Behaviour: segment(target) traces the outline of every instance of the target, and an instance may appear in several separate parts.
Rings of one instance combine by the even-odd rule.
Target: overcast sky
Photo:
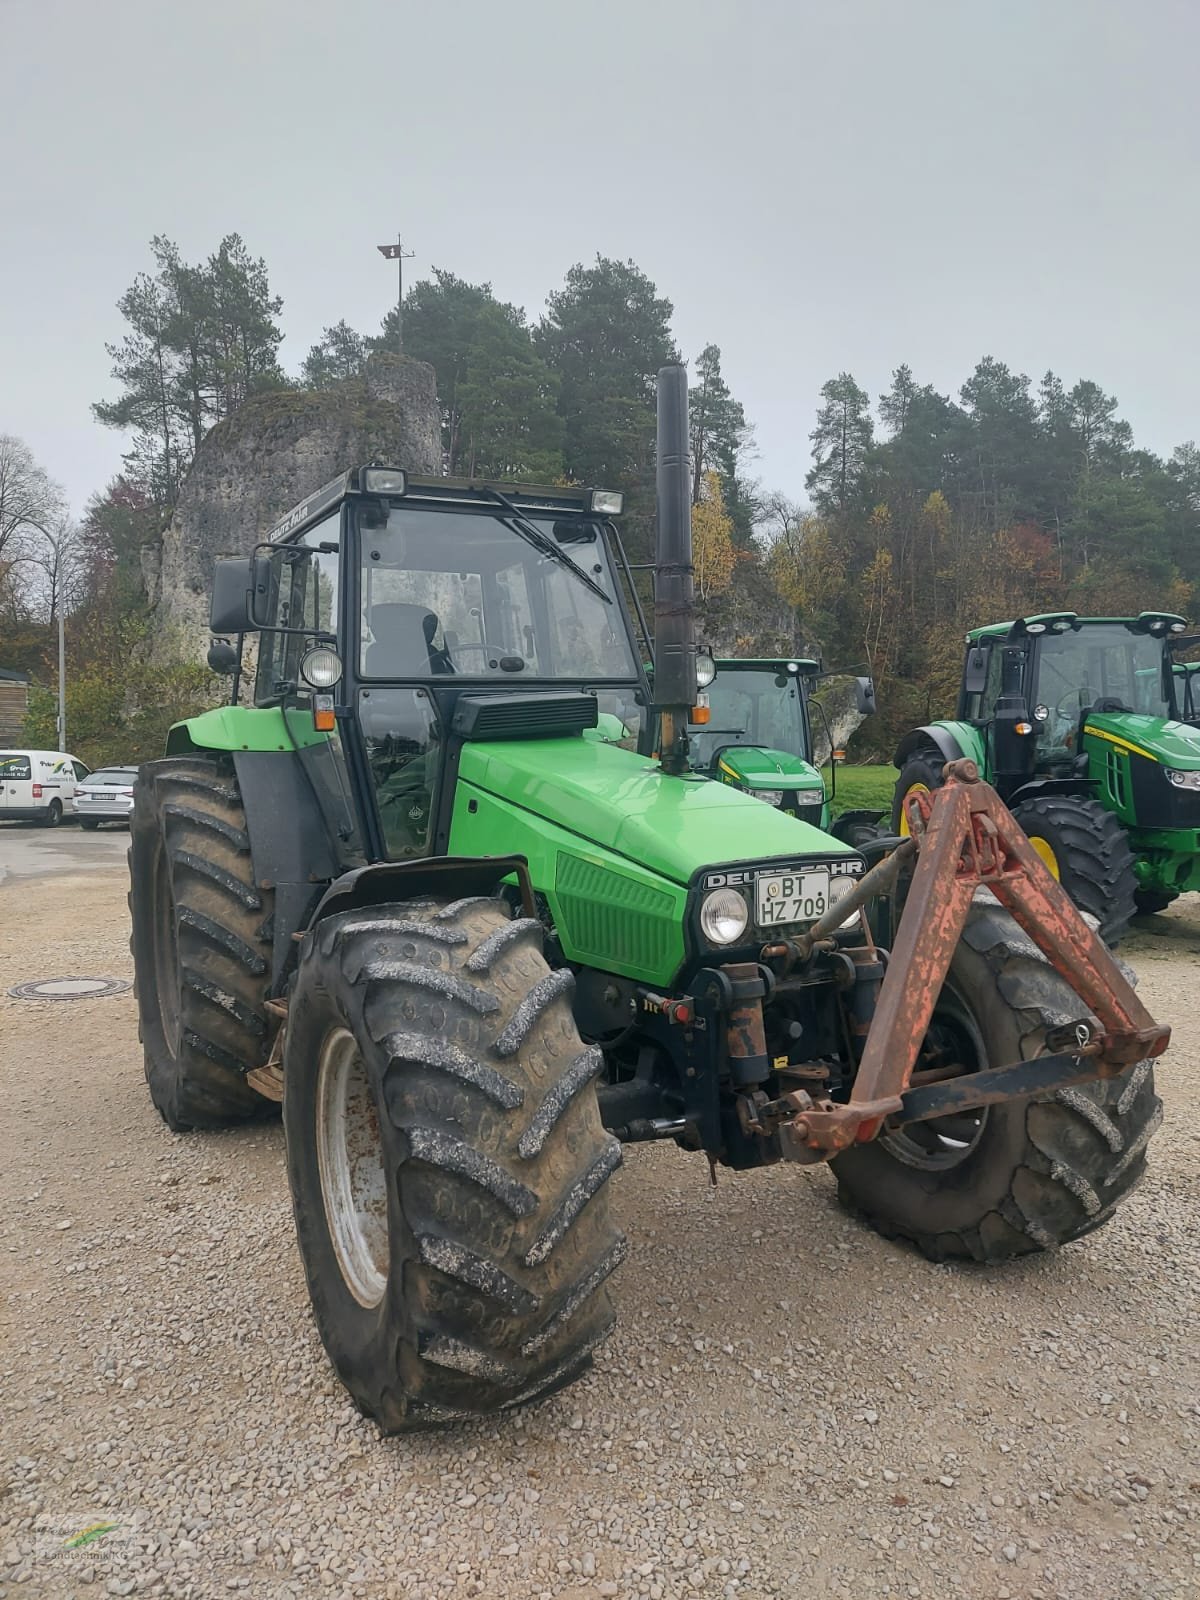
[[[372,332],[394,297],[395,273],[374,248],[402,229],[417,275],[442,265],[537,314],[572,262],[602,254],[633,258],[675,304],[674,331],[685,357],[718,342],[728,380],[756,428],[762,482],[801,496],[819,384],[846,369],[876,398],[897,363],[951,393],[985,353],[1032,375],[1089,376],[1117,395],[1139,442],[1163,452],[1200,433],[1197,411],[1200,115],[1196,81],[1200,7],[1195,0],[592,0],[198,0],[0,0],[0,430],[23,437],[78,507],[119,468],[121,438],[91,421],[90,402],[113,393],[104,346],[123,331],[114,305],[164,232],[195,260],[235,230],[268,262],[273,290],[284,297],[284,367],[294,371],[323,326],[340,319]]]

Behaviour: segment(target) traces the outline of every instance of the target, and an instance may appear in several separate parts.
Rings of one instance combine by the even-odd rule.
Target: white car
[[[62,752],[0,749],[0,821],[37,821],[48,827],[56,827],[70,808],[77,783],[88,776],[89,770],[83,763]]]
[[[76,786],[74,797],[74,811],[82,829],[95,830],[101,822],[128,822],[133,806],[134,783],[137,775],[137,766],[115,766],[98,769]]]

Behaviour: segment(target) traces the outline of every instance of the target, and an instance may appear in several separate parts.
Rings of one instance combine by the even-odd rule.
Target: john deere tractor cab
[[[608,1280],[625,1253],[607,1187],[627,1141],[667,1141],[694,1155],[699,1179],[780,1160],[831,1161],[845,1201],[891,1236],[910,1238],[931,1255],[1000,1259],[1086,1234],[1139,1178],[1158,1109],[1150,1063],[1168,1039],[968,765],[920,813],[914,839],[865,854],[691,767],[688,729],[697,703],[685,370],[660,373],[654,702],[640,664],[643,627],[626,607],[615,495],[429,480],[377,465],[347,471],[283,517],[249,559],[218,563],[213,590],[214,662],[234,674],[229,704],[173,728],[166,758],[141,768],[131,822],[131,908],[141,1036],[151,1097],[173,1130],[208,1128],[257,1116],[281,1098],[293,1210],[316,1322],[335,1369],[362,1410],[394,1432],[498,1411],[548,1393],[579,1375],[611,1323]],[[658,758],[621,746],[640,719],[659,733]],[[246,636],[258,641],[251,706],[239,696]],[[1012,905],[1057,967],[1019,938],[1003,905]],[[967,846],[987,819],[989,851]],[[821,1240],[799,1240],[819,1271]]]
[[[812,707],[824,721],[819,702],[813,700],[813,686],[825,675],[820,661],[806,658],[753,659],[717,658],[702,654],[697,658],[701,701],[689,730],[690,759],[693,770],[745,791],[783,811],[828,830],[830,826],[830,802],[836,791],[836,774],[828,725],[825,729],[831,748],[829,789],[814,758]],[[875,711],[874,688],[870,678],[854,679],[857,709],[863,717]],[[838,835],[854,843],[847,833],[838,830]]]
[[[739,788],[782,811],[826,829],[828,825],[828,806],[822,774],[812,760],[813,748],[809,709],[809,683],[820,670],[819,662],[808,660],[718,659],[701,654],[698,660],[701,705],[693,712],[696,719],[689,727],[689,760],[693,770]]]
[[[1010,806],[1042,859],[1080,907],[1096,916],[1111,943],[1121,937],[1134,913],[1161,910],[1183,891],[1200,888],[1200,732],[1179,722],[1182,696],[1171,653],[1188,625],[1175,614],[1144,612],[1133,618],[1082,618],[1072,613],[1055,613],[976,629],[969,633],[956,721],[933,723],[909,733],[898,747],[893,825],[904,831],[906,796],[937,787],[944,763],[964,757],[974,760]]]

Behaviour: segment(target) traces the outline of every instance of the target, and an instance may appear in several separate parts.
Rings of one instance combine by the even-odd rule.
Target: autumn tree
[[[699,500],[692,509],[693,557],[697,598],[704,602],[727,589],[733,576],[737,559],[732,536],[732,522],[725,508],[720,475],[714,469],[703,473]]]

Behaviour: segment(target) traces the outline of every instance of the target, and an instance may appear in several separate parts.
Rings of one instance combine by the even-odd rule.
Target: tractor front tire
[[[135,788],[129,855],[131,946],[146,1076],[154,1105],[173,1132],[215,1128],[271,1113],[272,1105],[246,1083],[246,1074],[265,1062],[269,1030],[267,1010],[273,893],[255,886],[244,812],[234,775],[210,760],[171,758],[141,765]]]
[[[532,919],[511,920],[502,902],[475,898],[445,904],[423,901],[356,909],[323,919],[305,940],[289,1004],[284,1063],[284,1117],[288,1170],[301,1253],[318,1330],[334,1367],[359,1409],[388,1433],[414,1431],[500,1411],[549,1394],[581,1375],[614,1319],[605,1282],[625,1253],[609,1209],[607,1181],[621,1160],[620,1144],[603,1130],[593,1083],[602,1058],[580,1040],[571,1008],[572,975],[550,969],[541,954],[541,927]]]
[[[943,786],[942,770],[946,763],[942,753],[931,747],[922,747],[907,758],[901,771],[895,787],[892,811],[892,830],[894,834],[907,837],[909,831],[903,803],[912,792],[931,792]]]
[[[1078,1084],[1041,1097],[1010,1102],[932,1122],[907,1125],[854,1148],[831,1162],[842,1203],[885,1237],[908,1240],[934,1261],[961,1258],[989,1262],[1056,1247],[1086,1235],[1106,1222],[1145,1172],[1146,1148],[1163,1117],[1150,1061],[1142,1061],[1115,1078]],[[1048,1028],[1082,1017],[1083,1005],[1007,913],[991,905],[974,905],[932,1022],[943,1061],[950,1046],[967,1072],[1041,1055]]]
[[[1023,801],[1012,813],[1037,852],[1078,908],[1096,918],[1102,939],[1114,947],[1127,931],[1136,910],[1137,881],[1127,835],[1115,817],[1097,802],[1085,797],[1049,794]]]

